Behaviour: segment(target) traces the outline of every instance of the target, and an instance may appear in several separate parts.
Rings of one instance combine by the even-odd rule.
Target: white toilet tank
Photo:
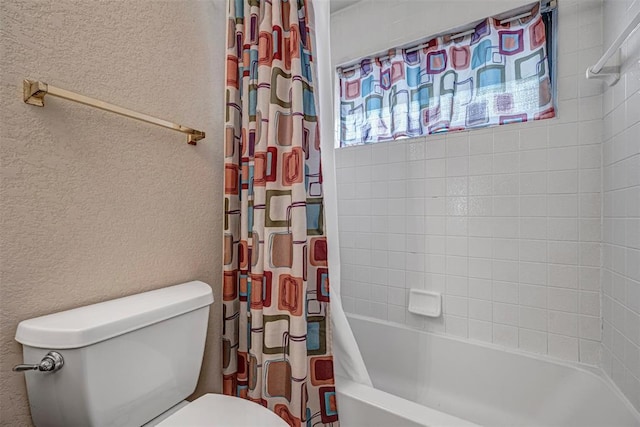
[[[18,326],[15,339],[23,345],[24,363],[36,364],[52,349],[64,356],[64,366],[57,372],[25,371],[32,420],[37,427],[58,426],[140,426],[167,410],[188,396],[195,390],[202,362],[208,321],[209,307],[213,300],[211,287],[203,282],[195,281],[23,321]]]

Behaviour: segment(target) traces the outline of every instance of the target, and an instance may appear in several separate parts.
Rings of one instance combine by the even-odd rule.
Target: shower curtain
[[[291,425],[338,425],[332,353],[327,242],[325,232],[319,129],[312,70],[312,47],[306,0],[229,0],[227,41],[224,204],[223,365],[223,393],[249,399],[269,408]]]
[[[316,59],[313,69],[317,86],[321,88],[316,97],[319,114],[323,119],[320,123],[321,156],[324,167],[323,181],[326,226],[326,233],[330,247],[328,258],[331,268],[329,272],[331,287],[331,322],[333,326],[333,338],[334,364],[339,386],[339,377],[342,376],[361,384],[373,387],[372,383],[342,306],[340,287],[340,268],[337,193],[334,154],[334,146],[339,137],[337,129],[334,125],[334,116],[333,81],[334,71],[331,58],[330,19],[330,0],[313,0],[310,7],[315,37],[312,38],[314,55]]]

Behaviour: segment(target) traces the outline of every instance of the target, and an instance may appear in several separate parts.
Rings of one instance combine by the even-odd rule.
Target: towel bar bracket
[[[592,67],[588,67],[586,71],[586,79],[599,79],[605,81],[609,86],[613,86],[619,81],[620,77],[620,66],[611,66],[607,67],[603,67],[601,71],[597,73],[592,72]]]
[[[621,65],[623,60],[621,53],[621,48],[623,44],[640,26],[640,11],[630,21],[627,25],[604,53],[600,59],[594,65],[587,68],[586,73],[586,79],[598,78],[604,80],[610,87],[618,82],[620,78]],[[614,66],[605,67],[605,64],[614,56]]]
[[[44,98],[48,91],[48,85],[44,82],[28,80],[25,79],[23,82],[23,99],[26,104],[37,106],[44,107]]]

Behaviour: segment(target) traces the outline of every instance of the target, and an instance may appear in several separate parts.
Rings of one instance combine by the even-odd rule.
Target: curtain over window
[[[547,53],[545,24],[540,13],[540,7],[537,3],[531,7],[529,16],[508,22],[492,17],[479,22],[472,31],[463,36],[451,35],[436,37],[416,48],[391,49],[385,57],[364,59],[356,67],[340,73],[340,132],[341,146],[356,145],[416,136],[555,117],[554,111]]]

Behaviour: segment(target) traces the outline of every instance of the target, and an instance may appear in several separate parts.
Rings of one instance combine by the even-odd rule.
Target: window
[[[543,10],[538,2],[497,16],[490,17],[475,23],[467,31],[452,31],[412,46],[392,49],[386,55],[363,59],[354,66],[338,69],[340,92],[340,146],[374,143],[429,134],[463,130],[550,118],[555,116],[553,89],[554,75],[550,58],[555,51],[553,44],[553,29],[555,9]]]

